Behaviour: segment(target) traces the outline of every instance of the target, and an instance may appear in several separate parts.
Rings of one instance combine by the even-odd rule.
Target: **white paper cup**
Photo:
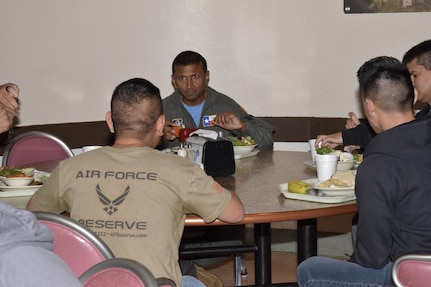
[[[315,145],[316,139],[311,139],[307,142],[309,142],[310,149],[312,162],[313,166],[315,166],[315,155],[317,155],[316,148],[315,150]]]
[[[315,157],[315,161],[317,173],[318,181],[321,182],[330,179],[331,176],[335,173],[337,169],[338,157],[337,155],[327,154],[323,155],[317,154]]]

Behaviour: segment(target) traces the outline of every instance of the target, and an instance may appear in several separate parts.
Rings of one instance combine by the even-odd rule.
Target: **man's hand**
[[[176,133],[174,124],[170,121],[166,120],[165,125],[163,131],[163,138],[167,140],[174,140],[176,137]]]
[[[20,90],[18,85],[12,83],[8,83],[0,86],[0,133],[2,133],[9,130],[13,123],[14,118],[19,115],[19,104],[18,99]]]
[[[346,120],[346,124],[345,126],[347,129],[354,128],[360,124],[360,122],[358,118],[355,113],[351,112],[349,112],[348,117],[349,115],[349,119]]]
[[[18,85],[11,83],[6,83],[8,84],[1,85],[0,88],[0,108],[2,108],[3,109],[13,117],[17,116],[19,112],[19,104],[17,98],[18,100],[20,90],[18,86]]]
[[[336,133],[327,135],[319,135],[317,136],[315,146],[317,147],[321,146],[325,146],[330,148],[334,148],[343,144],[342,136],[341,132]]]
[[[224,129],[229,130],[235,130],[241,133],[243,133],[245,129],[245,123],[242,121],[240,119],[237,115],[231,112],[226,112],[224,113],[218,114],[214,120],[214,124]]]

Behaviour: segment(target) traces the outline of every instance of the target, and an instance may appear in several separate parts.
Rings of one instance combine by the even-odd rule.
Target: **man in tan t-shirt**
[[[173,279],[178,286],[203,286],[202,282],[190,276],[182,277],[178,263],[178,250],[183,231],[186,214],[198,214],[208,223],[217,219],[232,223],[240,222],[244,215],[244,208],[237,196],[221,186],[210,177],[196,164],[186,158],[167,154],[155,149],[162,137],[165,121],[159,89],[144,79],[131,79],[117,86],[111,99],[111,111],[107,113],[106,120],[109,128],[116,136],[114,144],[62,161],[52,173],[48,180],[32,197],[26,209],[48,211],[58,213],[68,211],[70,216],[96,232],[109,246],[117,257],[124,257],[136,260],[147,266],[156,277],[167,277]]]

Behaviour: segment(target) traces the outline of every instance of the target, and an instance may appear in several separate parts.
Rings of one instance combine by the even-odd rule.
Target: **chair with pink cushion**
[[[78,278],[80,276],[91,267],[104,260],[114,258],[114,254],[102,239],[100,238],[88,228],[71,218],[57,214],[37,211],[39,212],[34,212],[38,220],[46,225],[51,230],[54,235],[54,252],[62,258]]]
[[[99,263],[89,269],[78,278],[84,287],[119,287],[117,286],[126,287],[159,287],[158,283],[153,275],[145,266],[138,262],[130,259],[120,258],[113,258]]]
[[[30,131],[14,137],[6,147],[3,154],[2,165],[10,167],[15,166],[25,166],[31,163],[54,160],[62,160],[74,156],[74,155],[70,148],[60,139],[51,134],[39,131]]]
[[[431,281],[431,255],[423,254],[409,254],[402,256],[395,260],[392,269],[392,278],[394,282],[397,287],[418,287],[429,286]]]

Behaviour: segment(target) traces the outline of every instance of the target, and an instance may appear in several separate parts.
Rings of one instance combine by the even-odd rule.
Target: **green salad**
[[[230,140],[234,146],[245,146],[254,145],[256,144],[254,140],[249,136],[243,137],[241,136],[237,137],[233,136],[229,136],[228,138],[229,142]]]
[[[316,149],[316,153],[319,154],[329,154],[335,151],[335,150],[325,146],[321,147],[317,147]]]

